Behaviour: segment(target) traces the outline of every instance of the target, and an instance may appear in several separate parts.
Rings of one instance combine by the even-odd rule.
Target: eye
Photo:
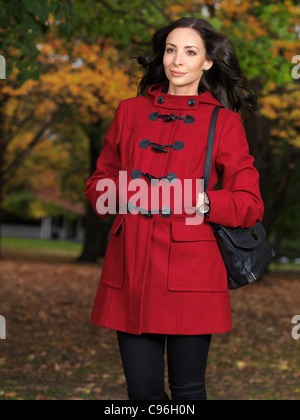
[[[188,50],[188,55],[193,55],[191,56],[196,55],[195,51],[190,50],[189,52]]]
[[[174,51],[174,49],[170,48],[169,48],[165,51],[169,54],[172,54]]]

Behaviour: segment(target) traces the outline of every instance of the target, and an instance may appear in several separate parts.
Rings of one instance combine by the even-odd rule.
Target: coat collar
[[[211,93],[207,91],[203,91],[199,96],[182,96],[170,95],[166,93],[167,89],[165,86],[152,85],[148,90],[147,95],[154,97],[154,106],[161,107],[159,108],[189,110],[193,109],[195,110],[199,108],[201,104],[207,104],[217,106],[223,106],[218,100],[213,97]]]

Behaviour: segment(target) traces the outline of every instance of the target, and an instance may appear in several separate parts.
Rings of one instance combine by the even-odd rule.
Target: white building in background
[[[85,234],[85,230],[82,217],[79,217],[75,220],[70,220],[64,217],[53,218],[49,216],[42,219],[40,225],[20,224],[15,223],[11,224],[3,224],[1,227],[1,237],[9,237],[34,239],[52,240],[50,239],[65,241],[73,241],[81,243],[84,241]]]
[[[18,219],[14,216],[8,217],[0,227],[2,237],[9,237],[35,239],[52,240],[71,241],[83,243],[85,236],[85,229],[86,209],[85,207],[86,203],[78,202],[74,204],[60,198],[57,193],[50,190],[44,190],[37,194],[38,198],[46,202],[52,202],[60,206],[62,215],[55,217],[49,215],[43,218],[39,221],[26,222]],[[71,219],[63,215],[66,212],[70,214]]]

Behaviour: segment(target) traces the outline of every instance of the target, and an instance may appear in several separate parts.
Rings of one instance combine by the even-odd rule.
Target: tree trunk
[[[93,263],[97,262],[99,258],[104,256],[107,248],[107,242],[109,230],[110,226],[102,221],[97,215],[91,205],[88,203],[87,207],[86,226],[86,231],[84,244],[82,252],[80,256],[77,261],[82,262],[88,262]]]
[[[91,262],[93,263],[98,261],[99,257],[104,257],[107,247],[109,230],[111,226],[112,222],[106,222],[97,215],[91,205],[88,202],[87,206],[86,227],[85,239],[81,256],[77,260],[81,262]],[[89,138],[90,152],[90,172],[91,176],[95,172],[101,146],[101,136],[102,120],[98,120],[95,124],[84,128]]]
[[[259,114],[255,117],[244,116],[243,121],[250,149],[250,153],[255,157],[255,166],[258,170],[260,174],[260,186],[262,198],[265,204],[269,203],[270,191],[271,195],[275,192],[270,190],[270,186],[272,182],[272,173],[271,169],[273,160],[272,159],[272,148],[269,141],[272,128],[274,122]],[[273,217],[274,212],[277,213],[277,209],[273,206],[270,208],[266,205],[264,220],[264,226],[268,234],[271,230]],[[260,98],[261,87],[256,79],[249,82],[249,86]]]
[[[269,201],[270,187],[272,180],[272,173],[271,168],[272,162],[271,145],[269,144],[270,134],[272,126],[272,121],[268,120],[264,116],[259,116],[254,120],[246,120],[244,124],[250,148],[250,152],[255,158],[255,166],[258,170],[260,174],[260,187],[263,200],[265,204]],[[278,210],[273,207],[266,210],[264,223],[270,215],[270,213]],[[266,228],[268,232],[271,227],[268,222]]]

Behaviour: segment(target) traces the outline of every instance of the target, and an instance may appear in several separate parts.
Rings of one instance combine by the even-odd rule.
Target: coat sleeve
[[[102,152],[101,152],[97,161],[96,170],[92,176],[87,182],[85,188],[85,195],[98,216],[105,219],[111,216],[111,214],[100,214],[97,209],[97,201],[101,200],[101,196],[104,192],[97,191],[97,185],[100,180],[109,179],[115,182],[116,188],[116,195],[115,199],[117,211],[119,204],[118,196],[119,198],[119,173],[122,169],[122,164],[119,145],[122,133],[125,116],[124,106],[125,107],[124,101],[122,101],[117,108],[113,121],[104,139]],[[104,206],[107,197],[101,201]]]
[[[211,212],[209,218],[210,223],[220,224],[229,227],[237,227],[248,228],[263,220],[264,210],[264,204],[261,197],[259,185],[259,174],[254,165],[254,158],[250,155],[248,142],[240,114],[232,114],[231,118],[226,121],[222,130],[220,137],[219,149],[216,161],[216,168],[223,174],[222,189],[218,191],[212,191],[208,193],[211,203]]]

